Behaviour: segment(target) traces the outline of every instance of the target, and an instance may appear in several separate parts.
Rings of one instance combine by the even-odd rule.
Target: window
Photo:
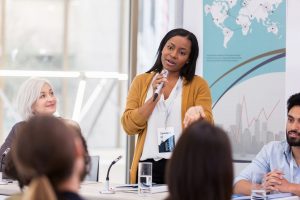
[[[14,0],[2,1],[0,7],[3,12],[0,19],[0,31],[4,33],[0,38],[0,56],[1,60],[0,73],[0,95],[1,99],[0,106],[2,121],[0,128],[1,142],[5,139],[12,126],[20,119],[14,108],[13,103],[19,87],[22,82],[34,74],[41,76],[41,72],[46,70],[58,72],[59,76],[48,77],[49,73],[45,75],[53,85],[59,100],[58,114],[63,117],[76,119],[79,123],[92,155],[100,155],[100,181],[104,180],[108,166],[119,155],[125,156],[126,137],[120,125],[120,117],[124,109],[127,88],[128,70],[129,6],[130,0]],[[125,183],[125,159],[122,159],[115,168],[110,178],[112,182]],[[65,78],[66,73],[61,71],[73,71],[77,72],[71,77]],[[18,77],[15,70],[25,70]],[[14,70],[5,72],[2,70]]]

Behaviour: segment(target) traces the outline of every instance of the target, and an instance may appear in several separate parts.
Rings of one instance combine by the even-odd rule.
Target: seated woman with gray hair
[[[13,141],[16,136],[20,131],[19,130],[24,124],[24,122],[28,121],[31,117],[39,115],[52,115],[56,112],[57,100],[55,95],[54,90],[51,84],[48,80],[42,78],[34,77],[26,80],[21,86],[17,94],[16,101],[17,109],[22,118],[23,121],[16,123],[12,128],[0,149],[0,155],[3,159],[4,152],[10,148]],[[67,122],[80,129],[79,125],[75,122],[71,120],[66,120]],[[1,167],[0,171],[4,171],[2,168],[3,164],[5,164],[5,158],[3,162],[1,158]]]

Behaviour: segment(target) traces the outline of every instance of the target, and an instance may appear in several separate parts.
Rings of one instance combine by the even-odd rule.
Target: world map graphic
[[[210,4],[204,4],[204,10],[207,17],[211,16],[214,24],[222,31],[223,37],[223,46],[225,49],[232,38],[233,38],[237,31],[241,31],[243,36],[246,36],[253,32],[252,24],[256,22],[262,26],[265,30],[267,32],[279,37],[279,22],[272,19],[276,16],[278,8],[283,1],[284,0],[215,0]]]

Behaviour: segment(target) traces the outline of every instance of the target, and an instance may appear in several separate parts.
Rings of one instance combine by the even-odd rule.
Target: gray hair
[[[32,109],[33,104],[37,101],[40,95],[41,90],[44,85],[44,84],[48,84],[52,89],[53,91],[53,88],[49,81],[46,79],[35,77],[31,77],[24,82],[19,89],[16,99],[16,105],[17,109],[23,120],[27,120],[33,116],[34,115]]]

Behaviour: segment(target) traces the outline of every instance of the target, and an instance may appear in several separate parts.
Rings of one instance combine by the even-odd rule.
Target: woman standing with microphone
[[[130,172],[130,183],[137,183],[137,170],[139,162],[151,162],[153,166],[152,181],[155,183],[165,183],[164,176],[165,166],[183,129],[197,119],[202,119],[213,123],[211,94],[208,85],[205,80],[195,74],[196,62],[198,57],[199,49],[197,40],[194,34],[184,29],[175,29],[170,31],[165,35],[160,44],[157,52],[158,56],[152,68],[146,73],[136,76],[132,83],[128,93],[126,107],[121,120],[124,129],[128,135],[133,135],[138,134],[137,142],[132,165]],[[161,90],[157,90],[158,86],[163,88]]]

